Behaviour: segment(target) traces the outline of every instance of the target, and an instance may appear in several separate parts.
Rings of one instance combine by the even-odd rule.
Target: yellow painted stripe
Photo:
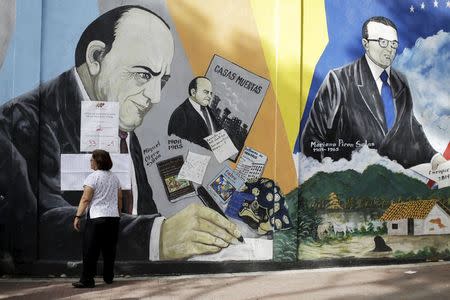
[[[301,43],[301,0],[251,0],[252,8],[259,34],[266,62],[270,73],[272,87],[275,92],[277,101],[286,131],[289,143],[291,149],[293,149],[298,133],[300,118],[300,88],[301,76],[300,71]]]
[[[301,102],[300,117],[303,113],[304,109],[306,103],[314,72],[315,67],[328,42],[328,34],[326,20],[325,5],[324,0],[320,1],[316,0],[303,0],[303,21],[302,44],[304,45],[302,49],[302,74],[301,97]]]

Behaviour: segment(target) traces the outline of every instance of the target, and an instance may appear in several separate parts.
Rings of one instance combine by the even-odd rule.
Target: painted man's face
[[[192,92],[192,94],[191,98],[196,102],[202,106],[208,106],[211,100],[212,96],[212,88],[211,84],[209,80],[205,78],[198,78],[197,81],[197,88],[196,90]]]
[[[137,9],[132,9],[121,17],[117,26],[115,39],[110,50],[101,61],[101,67],[99,75],[95,78],[94,87],[97,99],[105,101],[118,101],[120,105],[119,120],[121,129],[125,131],[132,131],[142,124],[144,116],[150,110],[152,105],[159,102],[161,90],[170,75],[170,66],[173,56],[174,48],[173,39],[170,31],[162,21],[155,16],[145,11]]]
[[[363,45],[365,49],[368,56],[374,63],[383,68],[387,68],[392,64],[396,54],[398,43],[397,31],[393,27],[376,22],[369,22],[367,26],[368,32],[368,39],[363,39]],[[386,45],[386,47],[382,46]]]

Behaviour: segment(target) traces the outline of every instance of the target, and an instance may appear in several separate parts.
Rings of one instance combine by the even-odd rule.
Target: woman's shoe
[[[91,283],[89,284],[85,283],[78,281],[80,282],[76,282],[72,283],[73,287],[78,288],[93,288],[95,287],[95,283]]]

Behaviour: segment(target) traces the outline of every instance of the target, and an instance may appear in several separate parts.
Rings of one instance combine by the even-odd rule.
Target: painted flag
[[[443,154],[444,158],[448,160],[450,160],[450,141],[446,149]],[[437,188],[436,182],[432,180],[430,180],[427,182],[427,186],[431,189]]]

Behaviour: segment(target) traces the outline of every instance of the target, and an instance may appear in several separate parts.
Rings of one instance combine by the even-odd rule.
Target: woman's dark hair
[[[107,171],[111,169],[113,165],[109,152],[108,152],[104,150],[98,149],[93,151],[92,156],[97,165],[97,169],[100,170],[105,170]]]

